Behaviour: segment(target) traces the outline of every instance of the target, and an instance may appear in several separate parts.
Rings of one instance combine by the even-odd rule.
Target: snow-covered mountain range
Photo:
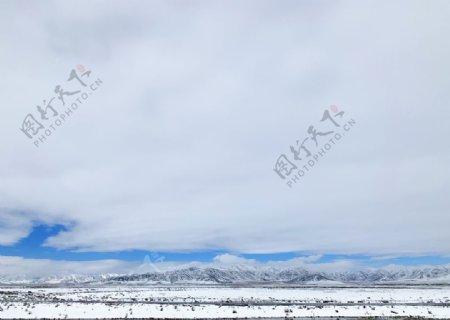
[[[74,275],[28,278],[24,276],[12,278],[0,275],[0,283],[19,284],[147,284],[244,284],[267,283],[298,284],[331,283],[415,283],[450,284],[450,266],[413,268],[369,269],[361,271],[333,272],[325,272],[309,271],[302,268],[286,268],[243,266],[203,267],[191,266],[162,271],[154,271],[145,273],[120,275],[114,274],[92,275]]]
[[[400,282],[409,281],[439,283],[450,283],[450,267],[440,267],[418,268],[412,269],[408,268],[395,270],[379,269],[349,272],[320,272],[310,271],[300,268],[288,268],[284,269],[270,268],[253,268],[238,266],[224,268],[210,267],[203,268],[197,267],[192,267],[162,272],[151,272],[142,274],[124,275],[109,278],[108,281],[119,282],[175,283],[214,283],[218,284],[237,283],[284,283],[299,284],[315,282],[367,283],[388,282]]]

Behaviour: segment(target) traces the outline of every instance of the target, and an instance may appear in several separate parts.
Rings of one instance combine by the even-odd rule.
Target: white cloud
[[[248,265],[257,263],[257,261],[253,259],[248,259],[234,255],[232,255],[227,253],[225,254],[217,255],[213,260],[215,263],[228,265],[229,264],[244,264]]]
[[[32,227],[32,221],[30,220],[30,216],[27,216],[18,212],[11,211],[4,208],[0,208],[0,245],[6,246],[9,245],[13,245],[23,238],[28,235]]]
[[[163,2],[119,1],[113,6],[106,2],[17,2],[0,3],[0,39],[5,49],[0,51],[2,112],[0,120],[0,206],[8,209],[36,213],[1,224],[0,244],[12,244],[29,232],[33,221],[66,223],[72,228],[48,240],[47,245],[89,251],[111,251],[133,249],[168,251],[224,250],[240,253],[296,252],[386,254],[449,254],[449,151],[447,145],[450,95],[448,89],[450,42],[449,4],[444,2],[321,2],[275,1]],[[306,136],[307,126],[317,123],[325,106],[335,103],[357,120],[357,127],[290,191],[272,170],[275,161],[295,140]],[[71,67],[82,62],[104,81],[103,85],[75,115],[37,150],[18,129],[24,117],[52,93],[55,85],[64,82]]]
[[[68,275],[94,275],[112,273],[127,273],[136,265],[134,264],[117,260],[80,261],[62,261],[43,259],[27,259],[15,256],[0,256],[0,275],[9,277],[12,276],[19,276],[24,278],[35,277],[70,276]]]

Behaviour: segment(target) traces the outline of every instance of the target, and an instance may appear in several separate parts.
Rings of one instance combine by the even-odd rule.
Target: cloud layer
[[[45,259],[26,259],[21,257],[7,256],[0,256],[0,275],[7,277],[19,277],[24,279],[28,279],[32,277],[67,277],[75,275],[94,276],[106,274],[140,274],[150,272],[162,272],[177,269],[196,267],[204,268],[205,267],[226,268],[240,266],[238,267],[261,268],[271,267],[282,268],[300,268],[312,271],[330,271],[335,272],[355,270],[358,268],[368,267],[356,262],[347,260],[339,260],[323,263],[317,261],[321,256],[315,256],[296,258],[284,261],[271,261],[264,263],[230,254],[217,255],[211,262],[204,262],[192,261],[187,263],[179,262],[173,262],[155,261],[145,258],[143,262],[127,262],[113,259],[105,260],[77,261],[66,261],[62,260],[58,261]]]
[[[193,2],[155,1],[23,2],[0,3],[0,38],[4,48],[0,50],[2,111],[0,129],[0,245],[11,245],[27,235],[34,221],[65,224],[69,229],[47,240],[47,246],[86,251],[113,251],[135,249],[162,251],[228,250],[237,253],[308,252],[384,254],[450,254],[449,211],[450,174],[448,141],[450,50],[449,2],[383,1],[350,2],[246,1]],[[357,121],[357,127],[291,190],[272,170],[277,157],[298,139],[305,137],[308,126],[317,123],[328,105],[335,104]],[[47,142],[37,149],[19,129],[24,117],[52,94],[55,86],[64,82],[72,68],[81,62],[105,83]]]

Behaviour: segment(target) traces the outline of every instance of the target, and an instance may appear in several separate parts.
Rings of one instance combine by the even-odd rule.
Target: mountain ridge
[[[285,267],[232,265],[234,266],[197,266],[179,267],[164,271],[154,267],[154,271],[138,273],[134,272],[127,274],[107,274],[93,275],[73,274],[60,276],[40,277],[10,277],[0,275],[0,283],[7,284],[243,284],[248,283],[277,284],[302,284],[327,283],[391,283],[450,284],[450,267],[446,266],[431,267],[371,269],[352,271],[336,272],[314,271],[299,267]]]

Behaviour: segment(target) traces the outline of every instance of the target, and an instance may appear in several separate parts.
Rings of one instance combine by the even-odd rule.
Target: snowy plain
[[[13,286],[0,288],[0,319],[21,318],[25,319],[46,318],[68,319],[81,318],[168,318],[172,319],[219,318],[264,318],[329,317],[419,317],[442,319],[450,319],[450,286],[360,287],[277,287],[261,286],[257,287],[223,286],[108,286],[86,287],[24,287]]]

